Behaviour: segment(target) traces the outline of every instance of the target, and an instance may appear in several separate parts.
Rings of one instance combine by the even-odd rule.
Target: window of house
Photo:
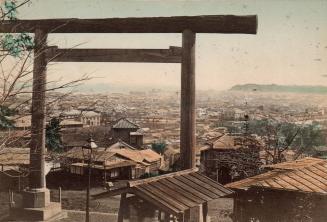
[[[136,144],[136,140],[137,141],[135,136],[131,136],[130,139],[130,143],[132,144]]]
[[[113,178],[120,176],[119,175],[119,171],[117,170],[112,170],[110,173],[110,177]]]

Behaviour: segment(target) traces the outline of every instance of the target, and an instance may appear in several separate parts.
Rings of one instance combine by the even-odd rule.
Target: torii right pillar
[[[196,34],[189,29],[185,29],[182,34],[182,53],[181,76],[181,128],[180,135],[181,159],[182,169],[188,169],[196,167],[196,121],[195,114],[196,116],[195,101],[195,50]],[[200,204],[199,206],[191,208],[185,212],[184,217],[184,222],[208,222],[207,211],[202,207],[207,206],[207,202],[204,205]]]
[[[187,169],[194,168],[195,166],[196,147],[195,128],[196,121],[195,120],[195,46],[196,34],[188,29],[183,31],[182,36],[182,53],[181,76],[181,116],[180,143],[181,161],[182,169]]]
[[[197,154],[196,141],[196,116],[195,93],[196,89],[195,80],[195,53],[196,33],[189,29],[185,29],[182,34],[182,46],[181,81],[181,114],[180,137],[181,168],[184,170],[194,168],[196,167],[196,158]],[[206,214],[208,214],[208,203],[206,202],[198,206],[188,209],[185,213],[183,219],[184,222],[210,222],[210,217]]]

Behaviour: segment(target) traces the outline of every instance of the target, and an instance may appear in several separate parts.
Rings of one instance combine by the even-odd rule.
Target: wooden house
[[[24,188],[28,185],[28,179],[30,163],[30,148],[10,147],[0,148],[0,190],[6,190],[10,189],[15,190],[20,190]],[[45,166],[45,174],[48,174],[52,170],[59,165],[53,161],[46,159]]]
[[[259,141],[249,136],[234,136],[225,134],[220,137],[212,142],[208,142],[205,146],[200,148],[201,155],[200,160],[201,165],[200,166],[202,172],[209,177],[223,184],[229,183],[233,181],[257,174],[261,164],[259,154],[261,145]]]
[[[316,221],[321,222],[326,221],[327,215],[327,161],[321,159],[308,157],[303,159],[295,161],[291,161],[268,166],[268,172],[225,185],[225,187],[229,188],[235,191],[233,195],[234,199],[234,221],[238,222],[253,221]]]
[[[28,168],[30,162],[29,158],[30,150],[29,148],[18,148],[11,147],[9,148],[1,148],[0,151],[0,167],[1,171],[4,171],[8,169],[13,169],[18,170],[21,168]]]
[[[118,142],[116,141],[121,140],[135,147],[140,148],[142,147],[143,143],[143,135],[144,133],[140,127],[134,123],[125,118],[120,118],[112,127],[113,142]]]
[[[92,150],[91,160],[92,177],[100,181],[121,180],[126,180],[139,178],[143,176],[157,174],[162,164],[162,157],[158,154],[150,149],[144,150],[139,150],[122,141],[119,141],[107,148],[96,148]],[[70,173],[79,175],[83,175],[87,174],[88,167],[89,153],[91,151],[81,148],[74,148],[66,153],[67,164],[66,165]]]

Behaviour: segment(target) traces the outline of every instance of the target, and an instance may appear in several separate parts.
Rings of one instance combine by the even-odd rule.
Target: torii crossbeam
[[[48,203],[46,198],[41,199],[46,195],[39,195],[34,193],[42,193],[46,186],[44,170],[45,140],[45,102],[46,80],[46,66],[49,61],[96,62],[150,62],[181,63],[181,128],[180,141],[182,168],[187,169],[195,167],[196,146],[195,135],[195,45],[196,33],[254,34],[257,32],[257,15],[244,16],[224,15],[214,15],[212,16],[190,16],[168,17],[124,18],[89,19],[57,19],[2,21],[0,25],[0,33],[19,33],[26,32],[35,34],[35,52],[33,76],[32,117],[30,164],[30,187],[33,191],[34,199],[24,207],[46,208]],[[48,33],[182,33],[182,49],[178,48],[163,49],[159,50],[133,49],[61,49],[46,46]],[[185,221],[189,221],[186,217]]]

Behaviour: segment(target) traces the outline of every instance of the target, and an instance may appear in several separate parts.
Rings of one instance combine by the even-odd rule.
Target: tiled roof
[[[84,149],[80,147],[77,147],[73,148],[66,153],[65,156],[66,157],[74,159],[79,159],[81,160],[88,159],[88,153],[91,151],[88,149]],[[106,151],[105,148],[95,148],[97,149],[93,149],[92,154],[93,152],[92,158],[97,161],[104,161],[115,155],[115,152]]]
[[[256,138],[252,137],[245,137],[229,135],[225,135],[221,136],[217,139],[211,143],[209,143],[205,146],[200,149],[203,150],[212,149],[219,150],[236,150],[242,148],[244,148],[255,147],[259,149],[262,144]]]
[[[134,166],[137,164],[133,161],[127,160],[121,160],[123,161],[119,161],[111,163],[105,165],[101,165],[93,164],[90,166],[95,169],[99,169],[104,170],[104,169],[108,170],[111,169],[125,167],[130,166]],[[88,166],[88,164],[86,163],[73,163],[72,166],[77,166],[87,168]]]
[[[128,159],[135,161],[135,162],[142,163],[144,159],[144,156],[140,153],[141,152],[137,150],[125,149],[126,148],[122,149],[116,150],[114,152]]]
[[[327,162],[325,160],[317,158],[307,157],[299,160],[283,162],[278,164],[269,165],[265,166],[265,168],[274,169],[296,169],[306,167],[308,167],[315,164],[323,162]]]
[[[234,189],[245,190],[251,187],[259,187],[272,189],[305,192],[327,194],[327,161],[315,158],[305,158],[300,160],[273,165],[268,166],[274,170],[252,177],[225,185],[226,187]]]
[[[150,149],[144,149],[146,150],[142,150],[140,151],[146,161],[151,162],[156,161],[162,158],[161,155],[160,155],[154,151]]]
[[[162,157],[151,149],[143,150],[132,149],[130,148],[128,144],[125,144],[128,146],[121,146],[123,142],[119,142],[108,148],[96,148],[92,151],[93,153],[92,158],[97,161],[105,161],[109,159],[111,157],[116,155],[116,157],[126,160],[127,159],[143,165],[149,165],[147,164],[158,160]],[[83,160],[88,158],[88,154],[89,150],[88,149],[84,149],[84,150],[80,147],[76,147],[66,152],[65,157],[74,159],[78,159]]]
[[[113,125],[113,127],[111,128],[116,129],[139,129],[140,127],[134,123],[125,118],[123,118],[119,120]]]
[[[81,115],[81,111],[77,110],[72,110],[68,111],[61,113],[61,116],[80,116]]]
[[[92,111],[84,111],[83,113],[82,111],[82,116],[87,117],[93,117],[100,116],[100,114],[96,112]]]
[[[30,156],[29,158],[30,150],[29,148],[1,148],[0,151],[0,165],[28,165],[30,161]]]
[[[106,149],[110,151],[110,150],[114,151],[118,149],[122,149],[124,148],[134,150],[136,150],[136,148],[128,144],[123,141],[120,140],[116,143],[111,145],[110,147],[106,148]]]
[[[142,129],[138,129],[138,130],[134,132],[130,132],[130,135],[144,135],[145,133],[146,132]]]

